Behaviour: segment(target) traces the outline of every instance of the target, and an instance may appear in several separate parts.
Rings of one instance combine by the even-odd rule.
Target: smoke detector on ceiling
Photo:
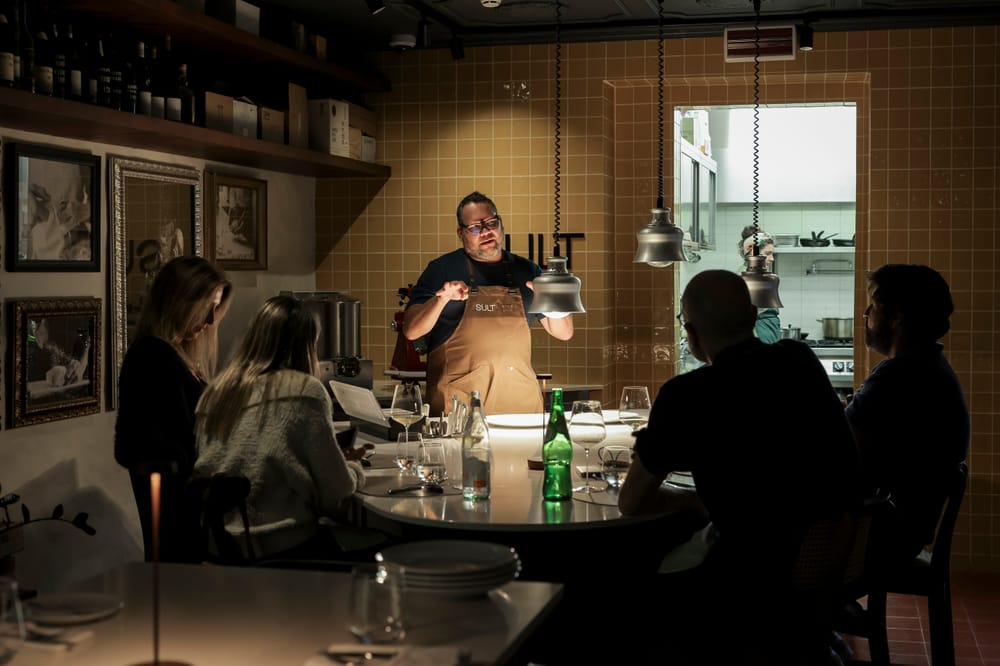
[[[503,0],[480,0],[482,7],[487,8],[494,9],[500,6]]]

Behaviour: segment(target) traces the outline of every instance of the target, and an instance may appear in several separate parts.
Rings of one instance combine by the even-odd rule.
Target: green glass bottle
[[[559,501],[572,499],[572,480],[571,476],[572,448],[564,412],[562,388],[553,388],[551,409],[542,450],[542,458],[544,470],[542,494],[545,501]]]

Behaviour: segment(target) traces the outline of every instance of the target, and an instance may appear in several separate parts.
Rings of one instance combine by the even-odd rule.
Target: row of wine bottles
[[[29,0],[0,0],[0,86],[17,88],[39,94],[86,102],[113,109],[194,124],[196,119],[196,96],[188,78],[188,66],[185,58],[172,49],[171,35],[163,35],[158,46],[139,39],[118,37],[111,32],[86,30],[81,36],[71,18],[55,16],[48,7]]]

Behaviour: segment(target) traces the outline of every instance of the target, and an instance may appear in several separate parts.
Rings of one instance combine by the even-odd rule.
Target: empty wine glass
[[[421,419],[423,405],[418,382],[403,382],[395,387],[390,410],[389,418],[403,426],[405,433],[409,434],[409,427]]]
[[[590,448],[604,441],[606,434],[606,430],[601,403],[596,400],[577,400],[572,403],[571,414],[568,429],[572,443],[583,447],[585,452],[584,475],[585,481],[584,485],[573,488],[574,492],[592,493],[601,489],[592,487],[589,463],[589,456]]]
[[[629,425],[633,432],[645,426],[648,422],[651,405],[649,393],[646,386],[625,386],[622,392],[619,408],[619,420],[623,423]]]
[[[6,577],[0,577],[0,664],[6,664],[12,661],[25,641],[25,627],[22,607],[20,602],[17,583],[14,579]]]

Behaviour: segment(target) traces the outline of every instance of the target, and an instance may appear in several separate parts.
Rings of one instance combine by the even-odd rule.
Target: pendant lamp
[[[533,280],[534,294],[529,313],[541,313],[550,318],[561,318],[573,313],[585,313],[580,296],[581,280],[567,270],[567,258],[560,256],[559,236],[560,224],[560,178],[561,82],[561,28],[562,8],[561,1],[557,0],[556,5],[555,75],[555,121],[554,238],[553,256],[547,259],[546,270]]]
[[[759,308],[779,308],[783,307],[778,294],[779,277],[766,269],[766,257],[760,255],[759,236],[759,125],[760,71],[760,16],[761,0],[753,0],[755,15],[755,34],[754,38],[755,48],[754,64],[753,151],[753,223],[754,231],[751,255],[747,257],[747,269],[740,275],[748,287],[752,304]]]
[[[658,177],[658,195],[656,207],[652,209],[650,222],[637,232],[637,250],[633,263],[646,263],[653,267],[668,267],[675,261],[682,261],[686,259],[682,249],[683,239],[683,231],[670,222],[670,209],[664,207],[664,189],[663,185],[664,157],[663,139],[664,125],[663,111],[664,65],[663,20],[663,0],[657,0],[658,14]]]

